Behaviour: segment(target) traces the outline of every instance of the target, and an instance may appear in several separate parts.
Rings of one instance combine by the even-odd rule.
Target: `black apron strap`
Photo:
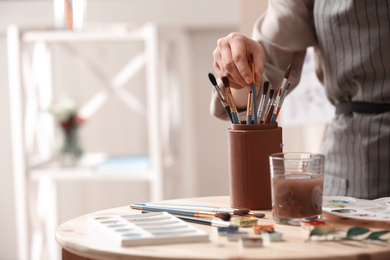
[[[386,112],[390,111],[390,104],[388,103],[377,103],[367,102],[356,101],[352,102],[346,102],[340,103],[336,105],[336,113],[337,115],[342,114],[346,114],[354,112],[360,113],[364,113],[377,114]]]

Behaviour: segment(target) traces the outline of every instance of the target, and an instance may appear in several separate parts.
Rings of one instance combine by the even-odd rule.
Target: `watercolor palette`
[[[341,217],[359,219],[363,220],[382,221],[390,221],[390,197],[386,197],[373,200],[365,200],[348,197],[336,196],[324,196],[323,199],[322,210],[324,211]]]
[[[121,246],[133,246],[150,245],[174,243],[209,242],[209,234],[166,212],[155,212],[153,213],[148,213],[140,214],[96,216],[88,219],[89,223],[97,228],[98,228],[108,236],[113,239]]]

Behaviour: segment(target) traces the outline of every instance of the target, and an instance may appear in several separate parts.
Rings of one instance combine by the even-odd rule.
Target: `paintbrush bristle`
[[[251,211],[248,209],[237,209],[233,211],[233,214],[236,215],[242,216],[246,215]]]
[[[244,216],[252,216],[258,218],[264,218],[265,216],[265,214],[263,213],[255,213],[250,212]]]
[[[216,213],[215,216],[216,217],[221,219],[225,221],[229,221],[231,219],[231,215],[229,213],[221,212],[220,213]]]
[[[265,96],[268,92],[269,86],[269,81],[265,81],[264,84],[263,93]]]
[[[228,77],[224,76],[222,78],[223,83],[225,87],[229,87],[230,83],[229,85],[229,81]]]
[[[270,90],[270,94],[269,98],[272,99],[274,94],[274,91],[276,91],[272,89]]]
[[[288,79],[290,75],[291,69],[291,63],[290,63],[285,73],[284,78]]]
[[[212,85],[216,86],[217,85],[217,81],[215,77],[212,73],[209,73],[209,75],[208,73],[209,79],[212,84]]]
[[[250,53],[250,61],[253,65],[254,58],[253,60],[253,55],[254,54]]]

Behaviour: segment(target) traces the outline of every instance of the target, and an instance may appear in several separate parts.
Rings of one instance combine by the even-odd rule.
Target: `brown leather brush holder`
[[[267,209],[272,209],[271,186],[271,182],[269,162],[269,156],[274,153],[282,152],[283,143],[282,142],[282,128],[278,127],[276,122],[271,124],[258,124],[254,125],[238,124],[234,124],[228,130],[228,149],[229,167],[230,189],[230,205],[234,208],[246,208],[254,210]]]

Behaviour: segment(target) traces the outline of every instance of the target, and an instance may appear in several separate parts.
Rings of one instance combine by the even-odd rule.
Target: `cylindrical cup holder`
[[[271,183],[269,161],[269,156],[274,153],[281,153],[283,148],[282,137],[282,128],[278,127],[277,123],[271,124],[253,124],[249,125],[243,124],[233,124],[232,128],[228,129],[228,151],[229,167],[230,189],[230,201],[231,207],[237,208],[260,209],[272,209]]]

